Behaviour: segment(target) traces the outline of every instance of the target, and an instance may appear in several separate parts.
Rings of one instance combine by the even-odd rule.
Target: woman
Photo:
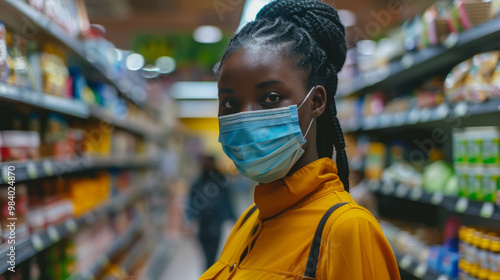
[[[400,279],[395,258],[375,218],[365,209],[357,205],[349,195],[349,172],[343,136],[336,113],[334,96],[337,88],[337,74],[345,63],[346,53],[345,31],[336,11],[330,6],[314,0],[277,0],[264,7],[257,16],[256,20],[247,24],[231,40],[218,69],[220,141],[225,152],[233,161],[241,174],[260,183],[256,188],[254,196],[256,206],[250,207],[237,222],[226,243],[219,261],[204,273],[200,279],[349,279]],[[331,160],[334,146],[336,153],[336,163]]]

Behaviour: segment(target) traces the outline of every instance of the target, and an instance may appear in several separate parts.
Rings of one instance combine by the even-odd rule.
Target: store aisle
[[[200,246],[198,244],[195,239],[189,238],[185,238],[175,245],[175,248],[172,248],[173,252],[173,255],[169,263],[166,265],[166,269],[159,279],[196,280],[202,273],[204,260],[202,255]]]
[[[159,279],[160,280],[167,280],[171,279],[182,280],[197,280],[204,271],[204,262],[205,262],[201,248],[198,242],[194,236],[184,236],[178,242],[171,246],[172,253],[168,263],[165,267],[165,270]],[[225,242],[231,231],[233,224],[231,223],[225,223],[223,231],[223,235],[218,255],[219,255]]]

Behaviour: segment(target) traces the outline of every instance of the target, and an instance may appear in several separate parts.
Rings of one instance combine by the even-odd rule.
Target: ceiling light
[[[163,74],[167,74],[173,72],[176,68],[176,64],[175,59],[171,58],[173,57],[164,56],[163,57],[159,57],[156,61],[156,69],[157,67],[159,73]]]
[[[343,23],[344,26],[348,27],[355,26],[357,21],[357,17],[356,16],[352,11],[346,10],[338,10],[338,13],[342,23]]]
[[[137,71],[141,69],[144,65],[145,61],[143,56],[139,54],[135,53],[131,53],[133,54],[128,55],[126,59],[126,68],[132,71]]]
[[[200,43],[215,43],[219,42],[222,38],[223,37],[222,32],[218,27],[214,26],[210,26],[206,25],[207,26],[201,26],[195,29],[193,34],[194,40]]]

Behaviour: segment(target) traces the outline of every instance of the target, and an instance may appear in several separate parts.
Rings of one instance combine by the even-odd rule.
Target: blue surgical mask
[[[305,138],[314,120],[312,119],[304,136],[299,125],[298,111],[311,94],[314,88],[313,87],[299,106],[295,105],[281,108],[243,112],[219,117],[219,140],[225,153],[234,163],[239,172],[244,176],[260,183],[268,183],[284,178],[304,152],[302,147],[306,142]]]

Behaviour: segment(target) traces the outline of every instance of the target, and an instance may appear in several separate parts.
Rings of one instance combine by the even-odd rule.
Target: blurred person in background
[[[323,2],[312,0],[275,0],[266,5],[258,14],[255,21],[248,23],[233,36],[217,69],[219,94],[219,140],[226,155],[232,160],[241,174],[259,183],[254,192],[255,204],[244,213],[233,228],[219,260],[202,275],[200,279],[231,279],[235,280],[258,279],[334,279],[365,280],[400,279],[396,260],[378,222],[369,211],[357,204],[349,194],[349,170],[343,134],[339,122],[334,97],[337,91],[338,73],[344,65],[347,50],[344,27],[336,10]],[[335,147],[336,163],[332,160]]]
[[[200,158],[201,168],[201,174],[191,188],[189,200],[188,219],[196,219],[198,222],[198,231],[197,236],[203,250],[205,256],[207,269],[215,262],[221,239],[223,224],[225,220],[235,220],[233,209],[228,193],[229,185],[229,179],[217,169],[215,156],[205,155]]]

